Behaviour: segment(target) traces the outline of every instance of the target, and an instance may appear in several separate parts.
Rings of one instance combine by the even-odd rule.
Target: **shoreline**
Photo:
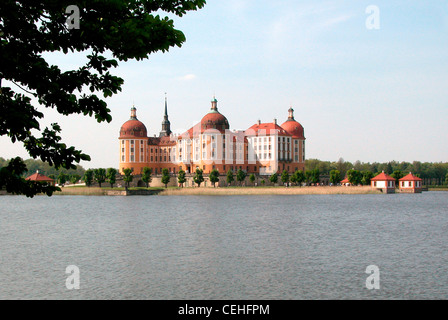
[[[175,188],[161,188],[153,187],[148,189],[144,188],[130,188],[127,193],[124,188],[79,187],[73,188],[68,187],[62,188],[62,192],[54,192],[54,196],[74,195],[75,196],[130,196],[139,195],[146,196],[150,195],[169,196],[223,196],[254,195],[335,195],[376,194],[380,195],[384,193],[369,186],[360,186],[356,187],[350,186],[311,186],[301,187],[293,186],[288,188],[279,186],[275,187],[236,187],[203,187],[199,188],[195,187]],[[448,188],[429,188],[428,191],[448,192]],[[10,195],[5,192],[0,192],[0,195]],[[396,190],[396,194],[401,194],[400,190]]]
[[[317,186],[298,187],[292,187],[219,187],[215,188],[209,187],[196,188],[198,187],[178,188],[153,188],[129,189],[128,193],[122,188],[101,188],[97,187],[73,188],[63,188],[62,192],[55,192],[54,195],[76,195],[115,196],[138,195],[181,196],[186,196],[191,195],[196,196],[200,195],[215,196],[257,195],[316,195],[345,194],[384,194],[380,191],[369,187],[322,186],[316,187]]]

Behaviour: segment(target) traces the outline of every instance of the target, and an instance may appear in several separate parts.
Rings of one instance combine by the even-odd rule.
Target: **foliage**
[[[295,180],[294,183],[296,183],[296,185],[302,186],[302,184],[305,180],[305,175],[302,170],[297,170],[292,176],[293,179]],[[293,182],[292,180],[291,181]]]
[[[347,177],[350,183],[355,186],[360,185],[363,177],[362,174],[359,170],[351,169],[347,171]]]
[[[69,178],[70,178],[66,173],[62,172],[60,172],[57,178],[57,179],[59,183],[59,185],[63,186],[68,180],[69,182]]]
[[[363,171],[362,174],[362,178],[361,182],[363,186],[364,185],[367,186],[371,184],[371,179],[374,178],[374,174],[372,172],[368,171]]]
[[[249,181],[250,180],[253,185],[256,179],[255,174],[251,174],[249,177]]]
[[[163,168],[165,169],[162,169],[162,174],[161,181],[165,186],[166,189],[167,187],[167,186],[170,181],[170,177],[169,170],[167,168]]]
[[[399,185],[399,179],[403,178],[404,176],[403,172],[400,170],[395,170],[391,175],[391,177],[395,179],[395,185],[398,189]]]
[[[94,180],[98,183],[100,188],[101,188],[101,184],[105,182],[106,180],[106,170],[103,168],[97,168],[99,169],[94,169]]]
[[[196,183],[199,188],[201,184],[204,180],[203,174],[203,170],[198,168],[197,167],[195,174],[193,178],[194,183]]]
[[[180,170],[178,173],[178,182],[181,186],[183,189],[184,184],[186,181],[186,172],[184,170]]]
[[[332,183],[334,185],[338,185],[341,181],[341,175],[339,170],[338,170],[335,169],[330,171],[330,183]]]
[[[229,186],[234,180],[234,176],[233,171],[229,169],[226,174],[226,181]]]
[[[111,186],[112,189],[113,187],[113,186],[116,182],[116,176],[118,172],[119,171],[114,168],[108,168],[106,173],[106,177],[107,181]]]
[[[274,184],[278,183],[278,177],[277,173],[272,174],[269,178],[270,182]]]
[[[247,175],[243,170],[239,169],[237,172],[236,177],[237,181],[241,183],[239,184],[242,185],[242,184],[245,179]]]
[[[86,170],[84,175],[83,177],[84,183],[85,181],[86,186],[90,187],[92,184],[94,177],[94,173],[92,169],[87,169],[89,170]]]
[[[26,172],[26,166],[22,159],[18,157],[10,160],[7,165],[0,168],[0,189],[5,188],[8,193],[17,194],[22,194],[32,198],[35,194],[44,193],[50,196],[56,191],[61,191],[61,189],[57,187],[52,186],[46,183],[38,183],[31,181],[26,180],[23,176],[24,172]]]
[[[281,175],[281,180],[283,184],[285,184],[289,182],[290,178],[289,173],[285,170],[284,170]]]
[[[173,20],[167,17],[159,17],[161,12],[181,16],[190,11],[202,8],[205,4],[205,0],[178,0],[174,1],[138,0],[94,1],[80,0],[75,3],[71,1],[23,1],[3,0],[0,9],[1,42],[0,61],[0,136],[8,136],[12,142],[21,142],[32,158],[39,158],[56,168],[75,169],[74,163],[90,160],[90,156],[61,142],[61,127],[56,123],[52,123],[49,127],[42,129],[41,124],[44,114],[33,105],[37,103],[46,108],[52,108],[62,115],[81,114],[95,117],[98,122],[111,122],[112,118],[106,103],[101,96],[107,98],[121,91],[124,80],[111,74],[110,69],[118,67],[118,61],[147,59],[150,54],[160,51],[165,52],[176,46],[180,47],[186,40],[185,35],[174,27]],[[50,65],[46,59],[48,53],[59,51],[65,53],[87,53],[85,64],[71,70],[64,71],[56,65]],[[68,6],[74,4],[79,8],[81,19],[78,29],[70,28],[66,21],[68,17],[65,13]],[[19,177],[11,172],[9,177],[18,181],[9,183],[11,191],[16,185],[16,192],[21,191],[22,170]],[[3,86],[2,80],[6,80],[14,84],[26,93],[18,93],[10,87]],[[6,166],[3,171],[15,168]]]
[[[142,178],[141,176],[142,181],[146,183],[146,187],[149,188],[149,185],[152,181],[152,168],[146,167],[145,166],[142,170]]]
[[[81,178],[82,177],[78,174],[72,174],[69,179],[72,184],[76,184]]]
[[[214,187],[215,187],[215,183],[218,182],[219,182],[219,171],[215,169],[213,169],[210,173],[209,178]]]
[[[128,188],[130,184],[133,180],[133,176],[132,174],[133,170],[129,168],[125,168],[124,170],[123,168],[123,180],[125,183],[126,188]]]

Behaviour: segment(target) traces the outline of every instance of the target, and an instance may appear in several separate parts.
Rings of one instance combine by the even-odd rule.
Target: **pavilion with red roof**
[[[399,178],[399,182],[400,192],[409,193],[422,193],[422,179],[416,176],[411,173],[408,174],[408,175],[400,179]]]
[[[342,184],[340,185],[346,186],[350,186],[351,184],[349,180],[347,179],[349,178],[347,178],[343,179],[340,183]]]
[[[380,189],[384,192],[387,193],[395,193],[395,179],[392,177],[388,175],[383,171],[382,173],[371,179],[371,185],[373,188]]]
[[[38,182],[45,182],[50,184],[54,186],[55,185],[55,181],[52,179],[46,176],[41,174],[37,171],[34,174],[26,178],[26,180],[28,180]]]

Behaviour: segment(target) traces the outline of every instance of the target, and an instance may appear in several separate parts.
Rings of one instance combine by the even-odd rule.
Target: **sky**
[[[57,122],[61,125],[63,141],[90,155],[92,160],[80,163],[84,168],[113,167],[118,168],[119,156],[118,136],[121,125],[129,119],[131,106],[136,105],[138,119],[146,125],[150,136],[159,133],[163,119],[165,92],[168,100],[168,111],[172,131],[182,133],[198,122],[209,111],[212,98],[216,96],[219,110],[229,121],[231,129],[246,130],[258,121],[271,122],[276,118],[280,124],[287,119],[289,106],[295,110],[295,119],[303,125],[307,142],[306,158],[335,161],[341,158],[347,161],[377,162],[398,161],[448,162],[448,3],[444,1],[322,1],[208,0],[204,8],[181,17],[173,17],[176,28],[183,31],[188,41],[180,48],[173,48],[169,52],[153,54],[148,60],[122,62],[111,72],[125,79],[122,92],[106,100],[114,121],[110,123],[98,123],[92,118],[76,115],[64,116],[35,105],[46,114],[41,127]],[[80,67],[85,61],[85,53],[47,55],[48,61],[58,65],[64,70]],[[20,143],[12,144],[7,137],[0,137],[0,158],[20,156],[25,159],[30,158]],[[376,11],[366,10],[373,5]]]

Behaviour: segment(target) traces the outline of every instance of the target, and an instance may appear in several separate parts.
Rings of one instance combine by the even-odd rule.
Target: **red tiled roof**
[[[388,175],[383,172],[382,173],[371,179],[371,181],[395,181],[395,179]]]
[[[256,124],[251,127],[247,130],[245,131],[246,135],[251,136],[258,136],[259,134],[268,136],[269,135],[273,135],[276,133],[281,136],[290,136],[286,130],[278,125],[272,122],[273,123],[266,123]]]
[[[422,179],[416,176],[411,173],[408,174],[408,175],[398,180],[401,181],[422,181]]]
[[[37,181],[49,181],[53,182],[54,180],[37,172],[32,175],[26,178],[26,180]]]
[[[349,178],[345,178],[345,179],[340,182],[343,183],[349,183],[351,182],[347,179]]]

